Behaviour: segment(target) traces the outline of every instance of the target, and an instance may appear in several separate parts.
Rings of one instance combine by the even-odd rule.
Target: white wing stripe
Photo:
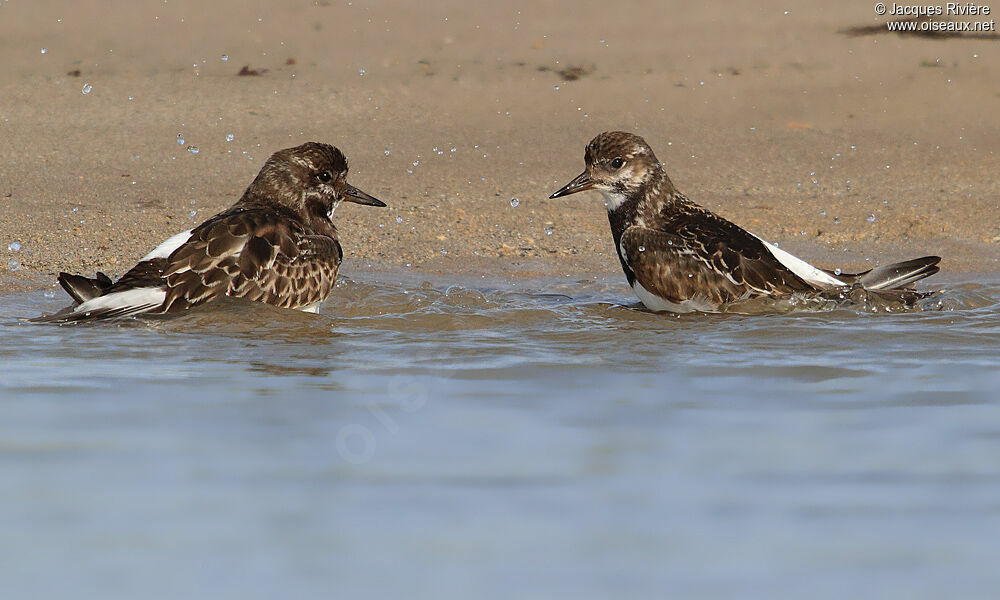
[[[754,234],[750,234],[759,239],[778,261],[799,277],[808,282],[839,287],[847,285],[844,281],[838,279],[781,249],[760,238]]]
[[[146,306],[161,306],[166,298],[166,291],[159,287],[144,287],[126,290],[96,297],[77,306],[73,311],[85,313],[103,309],[122,309]]]
[[[192,230],[187,230],[170,237],[149,253],[140,259],[140,262],[150,260],[156,258],[167,258],[170,254],[189,240],[191,235]]]

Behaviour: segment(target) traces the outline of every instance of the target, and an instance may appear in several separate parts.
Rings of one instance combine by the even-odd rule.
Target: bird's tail
[[[864,289],[873,291],[902,289],[910,284],[939,272],[940,268],[936,265],[942,260],[937,256],[927,256],[919,258],[874,268],[860,273],[850,274],[838,273],[826,270],[828,274],[833,275],[848,285],[859,285]]]
[[[113,285],[112,280],[105,274],[101,272],[97,272],[95,278],[88,278],[83,276],[60,272],[58,278],[59,283],[68,294],[79,304],[102,295]]]
[[[164,312],[167,293],[165,286],[149,287],[132,288],[103,294],[84,302],[73,308],[67,309],[51,315],[44,315],[28,321],[39,323],[63,323],[86,322],[113,319],[148,313],[158,314]]]
[[[917,281],[937,273],[940,269],[937,265],[942,258],[936,256],[928,256],[874,268],[860,275],[859,281],[864,288],[871,290],[894,290],[903,288]]]

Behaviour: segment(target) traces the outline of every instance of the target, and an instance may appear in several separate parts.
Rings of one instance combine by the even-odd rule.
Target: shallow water
[[[938,299],[944,310],[878,315],[850,310],[776,315],[665,316],[639,311],[620,281],[547,281],[512,284],[469,278],[435,286],[405,276],[371,275],[344,282],[318,316],[235,302],[172,319],[91,326],[36,326],[16,320],[61,308],[65,299],[38,291],[0,297],[0,569],[5,597],[224,597],[589,598],[628,597],[891,598],[990,597],[1000,584],[996,536],[1000,518],[1000,282],[951,283]]]

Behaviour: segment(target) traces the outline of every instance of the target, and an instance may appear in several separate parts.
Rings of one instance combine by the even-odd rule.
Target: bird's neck
[[[653,174],[634,187],[630,188],[623,187],[601,192],[604,196],[611,228],[617,245],[625,229],[636,224],[641,224],[645,217],[651,217],[679,201],[680,196],[661,165]]]

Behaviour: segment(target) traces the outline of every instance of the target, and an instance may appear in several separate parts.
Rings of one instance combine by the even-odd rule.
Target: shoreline
[[[11,289],[12,281],[51,278],[59,271],[119,275],[158,243],[234,203],[271,152],[311,140],[335,144],[350,158],[350,182],[387,203],[388,209],[342,206],[335,215],[346,257],[378,268],[510,273],[618,273],[603,205],[595,192],[553,201],[546,196],[582,171],[584,145],[601,130],[629,130],[646,137],[679,190],[694,201],[813,263],[850,269],[937,253],[947,271],[994,273],[1000,270],[1000,96],[995,85],[1000,68],[1000,46],[991,39],[928,39],[890,35],[848,36],[841,30],[878,21],[868,5],[789,10],[776,1],[764,2],[735,20],[725,7],[645,4],[611,14],[562,2],[525,8],[502,2],[470,11],[452,0],[419,10],[399,1],[370,5],[268,6],[245,16],[227,1],[208,7],[180,0],[164,5],[123,7],[116,21],[129,27],[108,28],[97,0],[61,7],[17,3],[3,6],[0,131],[7,143],[0,151],[0,291]],[[258,75],[238,76],[245,64]]]

